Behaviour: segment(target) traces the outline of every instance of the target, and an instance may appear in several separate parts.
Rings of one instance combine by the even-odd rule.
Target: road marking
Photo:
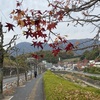
[[[14,97],[12,96],[8,96],[3,99],[4,100],[10,100]]]
[[[10,100],[14,97],[12,95],[8,100]]]
[[[27,85],[21,85],[23,86],[19,86],[21,87],[25,87]]]

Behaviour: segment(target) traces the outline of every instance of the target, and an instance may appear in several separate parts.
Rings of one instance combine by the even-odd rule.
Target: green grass
[[[95,74],[100,74],[100,68],[96,67],[91,67],[89,68],[90,67],[86,68],[85,67],[84,72]]]
[[[66,80],[60,77],[49,71],[47,71],[44,75],[44,88],[46,100],[100,100],[99,97],[100,99],[100,90],[98,89],[97,89],[90,87],[82,87]]]
[[[99,80],[100,82],[100,77],[90,76],[86,76],[94,80]]]

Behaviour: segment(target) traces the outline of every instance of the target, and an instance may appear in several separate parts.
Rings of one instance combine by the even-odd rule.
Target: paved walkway
[[[24,85],[22,87],[18,87],[15,92],[13,96],[12,95],[11,99],[8,100],[44,100],[43,84],[43,81],[42,76],[44,75],[38,75],[37,78],[32,79],[34,80],[29,81]]]

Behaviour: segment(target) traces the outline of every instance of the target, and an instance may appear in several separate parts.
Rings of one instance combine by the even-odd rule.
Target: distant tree
[[[11,55],[10,54],[10,59],[14,61],[15,61],[15,57]]]
[[[27,80],[27,73],[29,69],[29,65],[28,67],[27,63],[26,59],[27,61],[27,56],[24,55],[26,54],[23,54],[16,57],[17,61],[18,65],[19,63],[19,70],[20,68],[24,70],[25,78],[26,82]]]
[[[93,50],[89,51],[85,51],[81,57],[80,59],[82,60],[86,58],[86,59],[91,60],[96,60],[94,59],[99,58],[100,51],[99,48],[94,48]]]
[[[67,59],[72,58],[74,57],[74,53],[72,51],[64,52],[66,51],[61,51],[61,53],[60,51],[58,55],[63,61],[63,59]]]
[[[82,60],[86,58],[87,60],[90,54],[90,51],[86,50],[81,56],[80,59]]]
[[[100,49],[98,48],[94,48],[91,52],[92,58],[95,59],[99,57],[100,55]]]
[[[59,59],[58,56],[57,54],[57,56],[53,56],[52,51],[41,51],[37,52],[34,53],[38,54],[41,58],[39,60],[39,62],[43,60],[45,60],[50,63],[57,63]]]

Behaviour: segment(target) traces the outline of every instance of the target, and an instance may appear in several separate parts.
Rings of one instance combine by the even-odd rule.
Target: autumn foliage
[[[52,31],[57,28],[57,25],[61,22],[66,21],[67,24],[68,27],[69,25],[69,21],[68,23],[66,19],[65,21],[65,15],[67,19],[71,19],[70,23],[71,22],[75,23],[75,25],[79,24],[82,25],[84,24],[80,23],[81,19],[79,18],[73,18],[71,15],[72,12],[79,12],[81,11],[83,16],[85,16],[84,19],[85,17],[84,21],[87,22],[85,21],[90,22],[86,19],[88,19],[89,12],[88,14],[88,8],[90,8],[90,7],[98,2],[98,0],[95,2],[92,0],[90,1],[92,2],[87,3],[84,1],[78,0],[72,1],[74,0],[54,0],[52,4],[49,0],[48,1],[48,7],[52,7],[52,9],[51,10],[47,10],[43,11],[32,9],[21,9],[22,3],[23,5],[23,0],[21,2],[19,1],[16,2],[16,9],[15,9],[10,13],[10,17],[17,23],[16,26],[10,23],[6,23],[5,27],[9,28],[8,29],[8,31],[13,30],[14,30],[14,28],[18,26],[23,30],[23,34],[27,37],[25,38],[31,37],[33,39],[32,44],[35,47],[43,49],[45,44],[49,43],[49,46],[52,47],[52,52],[54,55],[55,56],[62,50],[68,51],[73,49],[74,47],[74,45],[67,40],[66,33],[65,36],[61,36],[61,33],[56,33]],[[39,58],[37,54],[36,56],[34,53],[33,57],[38,58]],[[56,37],[54,38],[56,39],[52,39],[52,36]],[[64,47],[60,46],[64,44]],[[87,5],[90,4],[90,6]],[[87,6],[87,10],[86,8]],[[83,5],[85,6],[82,6]],[[91,17],[92,19],[92,16]],[[96,21],[96,18],[95,19]]]

